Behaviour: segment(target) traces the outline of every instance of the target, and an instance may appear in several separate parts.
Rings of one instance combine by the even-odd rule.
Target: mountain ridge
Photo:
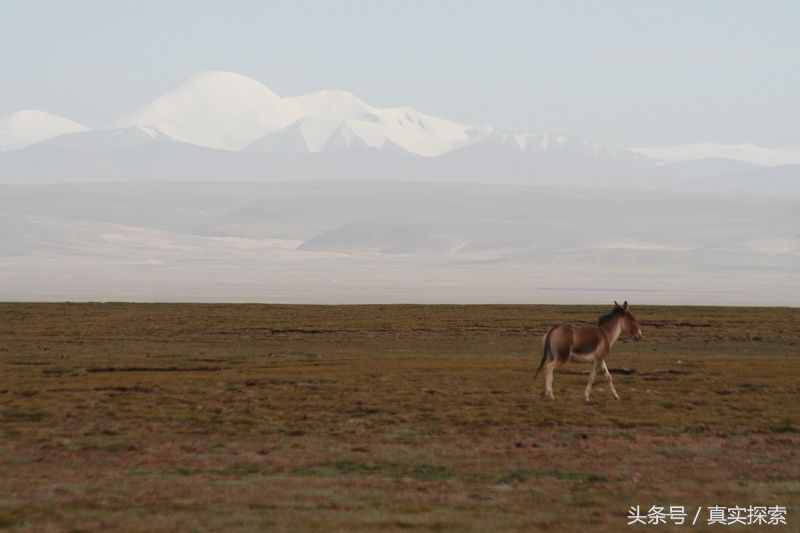
[[[502,130],[488,126],[477,127],[423,113],[409,106],[375,107],[349,91],[321,90],[298,96],[281,96],[259,81],[230,71],[205,71],[193,75],[169,91],[103,129],[90,129],[66,118],[34,110],[19,112],[0,119],[0,179],[9,182],[41,182],[113,179],[186,180],[387,179],[616,187],[661,188],[679,187],[795,194],[800,188],[795,166],[764,164],[793,160],[790,149],[777,154],[758,146],[685,145],[674,148],[618,148],[559,133]],[[758,165],[735,158],[758,159]],[[718,152],[730,157],[704,157]]]

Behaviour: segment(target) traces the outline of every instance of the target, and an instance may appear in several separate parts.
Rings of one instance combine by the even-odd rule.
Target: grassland
[[[630,505],[787,505],[788,527],[764,529],[800,532],[800,309],[637,307],[645,340],[617,344],[609,361],[622,401],[614,401],[599,378],[590,405],[581,401],[588,367],[574,363],[556,375],[557,403],[540,399],[542,381],[532,382],[546,325],[559,322],[592,322],[605,308],[542,306],[362,306],[340,307],[222,305],[2,304],[0,308],[0,530],[43,531],[628,531],[626,514]],[[669,525],[640,530],[671,531]],[[696,527],[692,531],[724,529]]]

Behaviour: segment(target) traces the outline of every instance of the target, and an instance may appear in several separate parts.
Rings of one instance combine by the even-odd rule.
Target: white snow
[[[800,164],[800,147],[790,148],[772,148],[751,144],[733,144],[699,143],[654,147],[636,147],[630,149],[634,152],[669,163],[674,162],[704,159],[729,159],[767,166],[774,166],[794,164]]]
[[[22,110],[0,118],[0,151],[20,149],[33,144],[65,134],[78,132],[87,130],[84,126],[76,122],[61,116],[37,110]]]
[[[335,134],[341,137],[348,146],[352,146],[360,142],[370,147],[380,147],[384,145],[386,141],[386,135],[380,125],[372,122],[368,122],[361,120],[349,120],[342,125]]]
[[[440,155],[468,142],[471,138],[468,134],[469,126],[424,114],[409,107],[399,107],[380,110],[379,117],[387,139],[408,151],[420,155],[430,157]]]
[[[760,239],[749,241],[746,245],[752,252],[769,255],[796,255],[800,256],[800,238],[790,239],[792,238],[770,238],[768,239]]]
[[[371,106],[347,91],[324,90],[300,96],[282,99],[302,118],[278,132],[267,132],[263,146],[284,146],[299,133],[304,140],[309,152],[365,146],[379,148],[388,141],[414,154],[425,156],[438,156],[469,141],[468,126],[427,115],[408,107],[382,108]]]
[[[322,90],[295,97],[281,97],[260,82],[236,73],[220,71],[205,71],[191,77],[166,94],[114,123],[129,138],[135,130],[139,134],[150,132],[155,139],[167,138],[211,148],[234,151],[245,149],[272,152],[320,152],[330,150],[349,150],[367,147],[376,148],[390,145],[420,156],[433,157],[482,141],[513,143],[519,150],[599,152],[603,150],[563,135],[497,132],[491,128],[478,128],[425,114],[407,106],[382,108],[370,105],[351,93],[339,90]],[[38,112],[21,112],[0,121],[0,150],[24,146],[62,134],[85,131],[83,126],[59,117]],[[88,135],[82,141],[92,141]]]
[[[351,93],[337,90],[323,90],[299,96],[282,98],[261,83],[241,75],[227,72],[211,71],[198,74],[136,112],[118,122],[121,127],[135,126],[150,127],[181,141],[224,150],[238,150],[264,139],[264,146],[276,147],[296,145],[298,133],[310,152],[322,151],[329,147],[363,146],[380,147],[388,141],[410,152],[425,156],[440,155],[469,141],[468,126],[421,113],[409,107],[383,108],[371,106]],[[341,137],[335,142],[331,139],[335,134]]]
[[[204,71],[191,77],[169,92],[116,122],[115,126],[130,133],[137,127],[139,134],[150,132],[154,138],[169,138],[210,148],[237,151],[246,148],[256,151],[301,153],[393,146],[421,156],[435,157],[459,148],[481,143],[493,143],[511,147],[524,152],[578,154],[610,159],[651,158],[665,163],[710,158],[722,158],[767,165],[800,164],[800,148],[770,148],[749,144],[731,145],[708,143],[626,149],[609,147],[562,134],[503,131],[488,127],[478,128],[425,114],[410,107],[375,107],[349,92],[340,90],[322,90],[294,97],[281,97],[260,82],[236,73],[221,71]],[[82,125],[62,117],[39,111],[21,111],[0,119],[0,150],[15,149],[68,133],[86,131]]]
[[[356,118],[368,119],[376,110],[349,92],[332,90],[323,90],[305,95],[284,99],[291,105],[298,109],[303,117],[311,117],[324,118],[330,120],[342,120]]]
[[[121,127],[137,126],[152,127],[178,140],[212,148],[228,150],[239,150],[270,131],[284,127],[298,118],[299,114],[290,100],[281,98],[260,82],[235,73],[216,71],[206,71],[193,76],[173,90],[118,122]]]
[[[425,156],[437,156],[469,141],[468,126],[426,115],[410,108],[379,108],[368,105],[349,93],[338,91],[321,91],[304,96],[288,99],[302,118],[281,130],[269,132],[253,144],[251,149],[269,151],[278,146],[290,146],[299,136],[304,142],[308,152],[318,152],[334,149],[366,147],[379,148],[390,142],[414,154]]]
[[[466,144],[475,144],[486,143],[510,147],[515,150],[523,152],[543,154],[547,153],[576,154],[609,159],[638,159],[643,157],[624,148],[590,142],[574,136],[544,132],[510,131],[488,127],[480,129],[475,128],[471,132],[471,140]]]

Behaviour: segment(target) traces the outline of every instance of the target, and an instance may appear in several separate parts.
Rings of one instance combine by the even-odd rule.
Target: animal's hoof
[[[617,400],[620,400],[620,397],[618,395],[614,394],[614,398]]]

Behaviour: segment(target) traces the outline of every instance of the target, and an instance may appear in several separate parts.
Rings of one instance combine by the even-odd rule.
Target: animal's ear
[[[621,307],[615,299],[614,304],[615,308],[617,308]]]
[[[626,301],[624,301],[622,308],[625,310],[629,309],[628,308],[628,302]]]

